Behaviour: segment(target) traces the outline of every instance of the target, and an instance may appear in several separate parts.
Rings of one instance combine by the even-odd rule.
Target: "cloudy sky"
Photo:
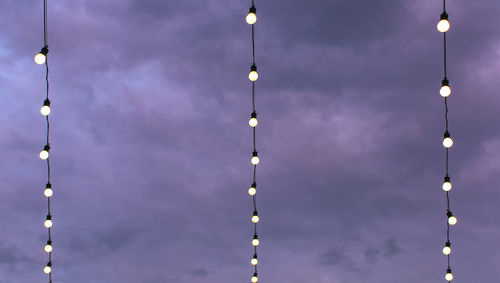
[[[251,182],[250,84],[247,77],[251,59],[250,27],[243,21],[251,1],[236,0],[74,0],[50,0],[49,5],[49,38],[51,67],[53,199],[54,283],[149,283],[250,282],[251,270],[252,205],[247,190]],[[442,35],[434,28],[442,9],[440,0],[272,0],[256,0],[259,18],[256,28],[256,44],[260,78],[257,83],[258,143],[261,160],[258,171],[260,226],[260,282],[323,283],[443,283],[447,260],[440,252],[446,239],[446,201],[441,186],[444,170],[444,150],[441,143],[444,126],[444,106],[438,91],[442,77]],[[454,283],[496,282],[500,276],[500,224],[499,151],[500,143],[498,78],[500,74],[500,2],[496,0],[471,1],[453,0],[447,5],[453,27],[449,34],[449,75],[454,91],[449,102],[450,129],[456,145],[450,152],[450,171],[453,182],[452,209],[460,223],[452,229]],[[39,111],[44,98],[44,68],[33,63],[33,55],[42,47],[41,0],[6,1],[0,11],[0,83],[2,164],[0,267],[0,283],[48,282],[42,269],[48,258],[43,250],[47,230],[42,225],[47,210],[42,192],[46,181],[46,165],[36,156],[44,143],[45,123]]]

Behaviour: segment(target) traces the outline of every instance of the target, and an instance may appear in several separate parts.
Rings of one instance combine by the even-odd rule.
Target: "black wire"
[[[43,3],[43,19],[44,37],[44,45],[47,46],[48,39],[47,30],[47,0],[44,0]]]

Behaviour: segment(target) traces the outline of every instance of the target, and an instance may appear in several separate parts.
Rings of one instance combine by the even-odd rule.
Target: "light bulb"
[[[256,183],[253,183],[251,187],[249,188],[248,192],[250,196],[254,196],[256,193]]]
[[[35,55],[34,59],[35,63],[40,65],[45,63],[46,61],[46,56],[44,55],[45,54],[39,53]]]
[[[53,195],[53,191],[51,187],[51,184],[49,183],[48,182],[44,191],[44,196],[47,197],[51,197]]]
[[[454,216],[450,216],[448,219],[448,223],[453,226],[454,225],[456,225],[458,221],[458,219]]]
[[[49,155],[49,152],[50,148],[47,144],[40,153],[39,155],[40,159],[44,160],[48,159]]]
[[[444,247],[442,251],[444,255],[448,255],[451,254],[451,246],[450,242],[447,242]]]
[[[443,19],[438,22],[437,27],[438,31],[443,33],[449,31],[450,27],[450,23],[447,19]]]
[[[448,281],[452,281],[453,279],[453,274],[451,273],[451,269],[448,269],[446,275],[445,274],[445,279]]]
[[[47,98],[44,102],[43,106],[42,106],[40,111],[43,116],[47,116],[49,115],[51,111],[50,106],[50,102]]]
[[[258,282],[258,278],[257,273],[254,273],[254,274],[251,279],[251,282],[256,283]]]
[[[47,253],[51,253],[53,249],[52,247],[52,243],[51,241],[47,241],[47,243],[44,248],[44,251]]]
[[[251,115],[251,117],[249,121],[249,126],[254,127],[256,127],[258,124],[257,116],[256,112],[253,112]]]
[[[448,20],[448,14],[445,12],[443,12],[440,17],[440,21],[438,22],[437,27],[438,31],[444,33],[448,31],[449,31],[450,27],[450,23]]]
[[[35,63],[40,65],[45,63],[46,61],[46,56],[48,53],[48,46],[44,46],[39,53],[35,55],[34,59]]]
[[[448,192],[452,189],[452,185],[450,181],[451,181],[449,176],[446,176],[444,179],[444,184],[443,182],[442,189],[447,192]]]
[[[452,92],[450,86],[449,87],[449,82],[447,78],[445,77],[442,82],[442,85],[440,89],[440,95],[443,97],[448,97],[451,93]]]
[[[258,261],[256,253],[251,260],[251,264],[255,266],[256,265],[258,264]]]
[[[251,220],[253,223],[258,223],[260,219],[259,218],[257,211],[254,211]]]
[[[252,245],[256,247],[257,246],[258,246],[260,242],[258,238],[257,234],[254,234],[254,237],[252,241]]]
[[[257,80],[259,76],[257,72],[257,67],[254,63],[251,67],[251,70],[248,76],[250,80],[251,81],[253,82]]]
[[[47,215],[47,217],[45,221],[44,222],[44,226],[47,228],[51,228],[53,224],[51,219],[51,215]]]
[[[43,270],[45,272],[43,273],[50,274],[52,270],[51,267],[51,263],[49,262],[44,268]]]
[[[251,160],[251,164],[256,165],[258,165],[260,162],[260,158],[259,160],[258,153],[255,151],[254,150]]]
[[[450,148],[452,147],[454,143],[449,132],[447,130],[444,135],[443,144],[444,147],[446,148]]]
[[[440,95],[443,97],[448,97],[451,93],[451,88],[448,86],[442,86],[440,90]]]
[[[256,11],[256,10],[255,6],[252,6],[249,11],[249,12],[246,17],[246,22],[251,25],[255,24],[257,20]]]

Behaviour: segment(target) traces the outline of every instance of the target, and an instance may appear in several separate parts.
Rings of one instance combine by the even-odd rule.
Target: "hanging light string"
[[[49,52],[47,40],[47,0],[43,0],[43,29],[44,45],[39,53],[35,55],[34,59],[35,63],[41,65],[45,64],[46,73],[45,77],[46,85],[46,96],[40,111],[43,116],[45,116],[46,124],[46,143],[39,155],[40,159],[46,160],[47,168],[47,183],[44,189],[44,195],[47,199],[47,214],[43,225],[47,228],[48,234],[48,239],[44,247],[44,251],[48,254],[48,262],[43,269],[44,273],[48,274],[49,278],[49,283],[52,283],[52,253],[53,249],[52,242],[51,228],[53,224],[51,212],[51,197],[53,196],[53,192],[50,178],[51,176],[49,153],[50,151],[50,128],[49,115],[51,111],[49,96],[49,77],[48,52]]]
[[[252,195],[253,211],[251,219],[252,223],[254,223],[254,233],[252,241],[253,251],[253,255],[250,262],[254,267],[253,274],[251,278],[251,282],[255,283],[259,281],[257,266],[258,262],[257,249],[260,243],[257,231],[257,223],[260,221],[257,209],[256,189],[257,187],[256,174],[257,166],[260,161],[256,145],[256,127],[258,124],[255,102],[255,82],[258,78],[255,56],[255,24],[257,20],[256,11],[254,0],[251,0],[251,7],[246,17],[246,22],[251,25],[252,45],[252,64],[250,68],[249,79],[252,83],[252,113],[249,121],[249,125],[252,129],[253,133],[253,151],[251,159],[251,163],[253,166],[253,182],[248,192],[251,197]]]
[[[452,281],[454,276],[453,275],[451,267],[451,251],[450,228],[457,223],[457,218],[452,214],[450,204],[450,192],[452,188],[451,179],[449,175],[449,151],[453,144],[454,143],[449,132],[448,113],[448,98],[451,94],[451,90],[450,83],[447,76],[447,45],[446,36],[450,28],[450,24],[446,10],[446,0],[443,0],[443,11],[437,26],[439,32],[443,33],[443,52],[444,76],[440,90],[440,95],[444,98],[445,114],[445,130],[443,142],[446,151],[445,154],[445,175],[442,187],[446,194],[447,210],[446,214],[447,218],[447,223],[446,242],[442,250],[443,254],[447,256],[447,262],[448,264],[445,276],[446,281]]]

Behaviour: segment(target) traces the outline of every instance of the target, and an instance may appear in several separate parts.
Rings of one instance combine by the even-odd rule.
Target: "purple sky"
[[[251,61],[250,28],[243,20],[251,1],[219,0],[136,0],[76,1],[50,0],[49,5],[49,38],[51,67],[53,199],[54,280],[58,283],[148,283],[251,282],[251,199],[246,192],[251,182],[250,84],[247,75]],[[257,0],[259,20],[256,27],[257,60],[260,77],[257,84],[258,144],[261,160],[258,171],[260,227],[260,282],[319,283],[443,283],[447,258],[440,253],[446,238],[445,193],[440,189],[444,172],[444,150],[441,143],[444,126],[444,106],[438,91],[442,77],[442,35],[434,28],[442,8],[439,0],[404,1],[318,0]],[[460,223],[452,229],[454,283],[496,283],[500,277],[500,231],[499,148],[500,144],[498,79],[500,75],[500,1],[452,0],[448,6],[452,28],[449,34],[449,76],[454,92],[449,102],[450,129],[456,143],[450,154],[450,171],[453,182],[452,209]],[[1,206],[0,283],[47,282],[41,269],[48,259],[43,249],[47,231],[43,226],[47,203],[41,191],[46,181],[46,166],[37,156],[44,143],[45,123],[39,111],[44,98],[44,69],[33,63],[33,55],[42,47],[41,0],[4,1],[0,14],[0,81],[2,169]]]

